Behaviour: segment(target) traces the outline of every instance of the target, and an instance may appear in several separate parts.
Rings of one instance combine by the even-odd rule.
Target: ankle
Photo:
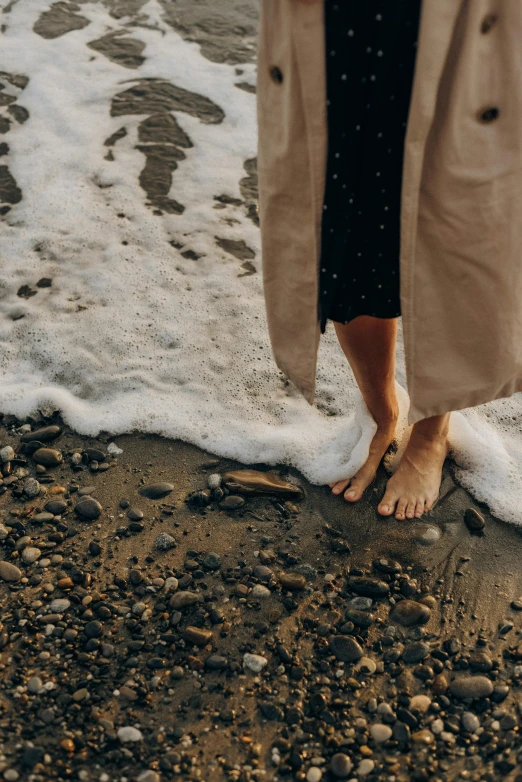
[[[387,430],[396,428],[399,416],[399,410],[398,403],[391,403],[380,408],[377,410],[370,410],[378,429],[383,429]]]
[[[410,441],[412,439],[426,443],[428,445],[439,443],[447,443],[449,432],[449,422],[450,414],[443,415],[425,419],[414,424],[412,430]]]

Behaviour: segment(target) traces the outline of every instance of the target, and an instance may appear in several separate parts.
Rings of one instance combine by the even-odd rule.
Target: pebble
[[[427,729],[422,729],[412,734],[412,740],[416,743],[421,744],[428,745],[432,744],[435,740],[433,733]]]
[[[358,596],[350,599],[348,603],[349,607],[354,609],[358,611],[369,611],[373,604],[373,600],[368,597]]]
[[[27,685],[27,690],[33,694],[37,694],[41,690],[43,683],[39,676],[33,676],[28,680]]]
[[[137,782],[160,782],[160,775],[155,771],[151,769],[147,769],[140,774],[137,778]]]
[[[50,604],[50,608],[51,612],[56,613],[62,613],[66,611],[70,607],[71,603],[68,599],[64,598],[58,598],[53,600]]]
[[[373,739],[377,743],[381,743],[390,739],[392,735],[392,728],[388,726],[381,723],[377,723],[370,726],[370,733]]]
[[[432,701],[428,696],[422,694],[418,694],[411,698],[409,706],[410,710],[415,710],[423,714],[427,712],[431,705]]]
[[[343,779],[347,777],[351,772],[353,768],[353,764],[350,758],[345,753],[337,753],[332,756],[330,763],[330,771],[336,778]]]
[[[461,716],[461,722],[463,730],[468,733],[475,733],[480,726],[480,722],[477,716],[470,712],[464,712]]]
[[[209,489],[214,490],[221,486],[222,479],[220,474],[214,473],[208,476],[207,483]]]
[[[375,762],[369,758],[365,758],[359,762],[357,767],[356,772],[359,776],[366,776],[374,770],[375,766]]]
[[[513,600],[511,603],[511,608],[517,611],[522,611],[522,596]]]
[[[175,547],[176,543],[175,539],[169,534],[165,532],[162,532],[155,538],[154,545],[156,549],[162,551],[166,551],[171,549]]]
[[[118,729],[117,734],[119,740],[123,743],[133,742],[137,742],[143,740],[143,736],[140,730],[132,726],[123,726]]]
[[[58,466],[62,464],[63,460],[63,456],[60,450],[43,447],[38,449],[32,454],[32,458],[35,463],[48,467]]]
[[[219,502],[219,507],[224,510],[237,510],[245,505],[245,501],[242,497],[235,495],[229,495]]]
[[[402,661],[408,664],[411,664],[419,662],[427,657],[430,652],[430,647],[424,642],[418,641],[409,644],[405,647],[402,656]]]
[[[29,564],[32,564],[37,561],[40,557],[42,552],[38,547],[29,546],[23,549],[22,556],[23,561]]]
[[[170,599],[169,604],[169,608],[176,610],[182,610],[199,602],[200,598],[198,594],[187,591],[176,592]]]
[[[16,782],[19,778],[19,774],[16,770],[11,768],[4,771],[3,776],[5,782]]]
[[[8,528],[0,522],[0,540],[4,540],[9,536],[10,532]]]
[[[431,614],[430,610],[426,605],[407,599],[405,599],[398,602],[393,608],[390,614],[390,620],[406,627],[425,624],[429,621]]]
[[[15,458],[15,454],[14,449],[10,446],[4,446],[0,451],[0,459],[4,464],[9,462]]]
[[[361,672],[366,675],[370,675],[374,674],[377,668],[376,662],[371,658],[363,656],[359,661],[355,667],[355,669]]]
[[[61,434],[62,430],[60,426],[56,425],[50,425],[25,433],[21,437],[21,442],[27,442],[36,441],[47,442],[55,439]]]
[[[348,578],[348,584],[351,590],[355,591],[357,594],[373,598],[386,597],[389,593],[389,585],[383,581],[375,578],[360,576]]]
[[[329,648],[338,660],[346,663],[356,662],[363,657],[363,651],[360,645],[352,637],[343,635],[334,635],[329,637]]]
[[[117,443],[112,442],[108,444],[107,449],[108,454],[115,456],[120,455],[123,453],[123,449],[122,449],[115,444]]]
[[[451,694],[460,699],[471,698],[478,698],[487,697],[493,693],[493,684],[490,679],[484,676],[462,676],[455,679],[450,683],[449,690]]]
[[[174,489],[174,485],[166,482],[160,482],[160,483],[145,485],[139,488],[138,492],[140,495],[149,499],[160,499],[171,493]]]
[[[11,563],[2,560],[0,563],[0,579],[7,582],[17,582],[22,578],[22,574],[18,567],[17,567]]]
[[[283,589],[291,591],[298,591],[304,589],[306,586],[306,580],[305,576],[297,573],[282,573],[279,577],[280,582]]]
[[[38,496],[40,492],[40,483],[34,478],[28,478],[25,482],[23,486],[23,490],[25,495],[29,498],[34,498]]]
[[[135,509],[137,508],[130,507],[127,512],[127,517],[132,521],[139,521],[143,519],[144,517],[144,512],[139,509]]]
[[[480,534],[483,530],[485,526],[485,521],[483,517],[479,512],[472,508],[468,508],[465,512],[464,518],[466,525],[471,533]]]
[[[270,596],[271,594],[270,590],[265,586],[261,584],[256,584],[253,588],[251,593],[251,597],[258,599],[264,599]]]
[[[306,777],[306,782],[320,782],[323,775],[321,769],[316,766],[309,767]]]
[[[230,491],[239,494],[252,495],[275,494],[279,496],[288,497],[299,498],[303,496],[303,491],[301,487],[284,480],[274,472],[263,472],[255,470],[247,469],[243,470],[229,471],[223,475],[223,482]]]
[[[248,653],[244,653],[243,660],[244,667],[255,673],[259,673],[264,669],[268,662],[266,658],[260,655]]]
[[[53,518],[55,516],[62,515],[67,509],[67,503],[63,500],[51,500],[44,505],[44,509],[47,513],[52,514]]]
[[[83,519],[91,521],[92,520],[96,520],[100,515],[102,511],[102,506],[98,501],[91,497],[84,497],[75,505],[75,512]]]
[[[192,626],[187,626],[183,633],[183,639],[192,644],[200,646],[204,646],[212,640],[212,632],[203,628],[200,628]]]
[[[203,567],[204,567],[208,570],[214,571],[219,569],[221,565],[221,556],[214,552],[209,552],[204,558],[202,562]]]
[[[440,528],[429,525],[423,524],[417,524],[412,529],[413,536],[416,541],[423,545],[431,545],[438,541],[441,536]]]

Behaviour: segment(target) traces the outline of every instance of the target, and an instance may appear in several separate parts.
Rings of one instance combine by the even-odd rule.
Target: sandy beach
[[[315,411],[305,405],[272,366],[263,320],[258,233],[254,123],[257,3],[252,0],[109,0],[48,3],[0,2],[5,51],[0,69],[0,227],[6,259],[0,280],[2,374],[0,441],[0,777],[7,782],[165,782],[172,780],[255,782],[363,780],[370,782],[522,781],[522,540],[519,516],[520,400],[456,419],[453,441],[458,462],[447,460],[439,501],[430,513],[415,523],[381,519],[376,510],[388,476],[383,468],[361,502],[350,506],[322,484],[336,470],[349,469],[366,449],[373,430],[345,367],[330,371],[340,352],[327,334]],[[18,52],[28,40],[26,74]]]

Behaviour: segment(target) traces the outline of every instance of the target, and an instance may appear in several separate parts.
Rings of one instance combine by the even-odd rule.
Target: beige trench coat
[[[401,299],[411,422],[448,411],[469,407],[522,391],[522,0],[423,0],[415,76],[405,145],[401,225]],[[311,403],[314,397],[317,354],[320,332],[317,307],[320,235],[326,160],[325,67],[323,2],[305,4],[295,0],[262,0],[258,71],[259,178],[263,268],[269,332],[277,364]]]

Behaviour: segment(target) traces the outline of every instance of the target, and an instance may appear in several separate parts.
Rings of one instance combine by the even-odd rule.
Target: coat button
[[[500,113],[498,107],[488,107],[490,108],[483,109],[478,113],[478,117],[481,122],[488,123],[493,121],[497,119]]]
[[[492,13],[485,16],[482,22],[481,27],[481,33],[485,34],[489,32],[496,23],[498,19],[498,15]]]
[[[283,75],[279,67],[274,65],[270,67],[269,71],[272,81],[277,84],[281,84],[283,81]]]

